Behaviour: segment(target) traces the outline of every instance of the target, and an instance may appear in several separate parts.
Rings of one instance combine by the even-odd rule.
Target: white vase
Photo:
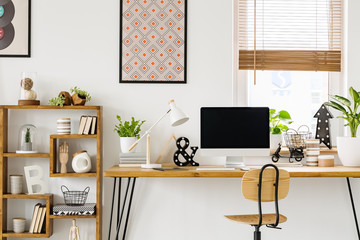
[[[77,173],[86,173],[91,171],[91,166],[92,166],[90,157],[87,152],[88,151],[81,151],[74,154],[73,155],[72,166],[73,170]]]
[[[337,137],[337,141],[338,155],[340,160],[344,166],[352,167],[356,167],[360,166],[360,150],[359,152],[360,146],[360,138],[344,137]]]
[[[270,134],[270,149],[276,149],[278,148],[278,144],[281,143],[282,143],[282,134]]]
[[[129,149],[137,140],[137,138],[135,137],[120,137],[120,148],[122,153],[129,153]],[[130,152],[136,152],[136,146],[135,148]]]

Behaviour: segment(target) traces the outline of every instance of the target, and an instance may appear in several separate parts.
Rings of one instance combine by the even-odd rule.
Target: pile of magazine
[[[119,166],[122,167],[122,166],[127,167],[136,167],[141,165],[142,164],[146,164],[146,156],[145,152],[130,152],[128,153],[120,153],[119,158],[120,156],[120,162]]]

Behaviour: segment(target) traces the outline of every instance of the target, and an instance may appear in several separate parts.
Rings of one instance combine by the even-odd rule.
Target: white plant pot
[[[270,134],[270,149],[276,149],[278,148],[278,144],[281,143],[282,143],[282,134]]]
[[[129,148],[137,141],[137,138],[135,137],[120,137],[120,148],[122,153],[127,153],[129,152]],[[136,152],[136,147],[130,151],[132,152]]]
[[[338,155],[340,160],[344,166],[351,167],[356,167],[360,166],[360,150],[359,152],[360,146],[360,138],[344,137],[337,137],[337,141]]]

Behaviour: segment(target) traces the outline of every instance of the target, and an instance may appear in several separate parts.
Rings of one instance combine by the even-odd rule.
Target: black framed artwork
[[[0,0],[0,57],[30,57],[31,18],[31,0]]]
[[[120,83],[186,83],[187,17],[187,0],[120,0]]]

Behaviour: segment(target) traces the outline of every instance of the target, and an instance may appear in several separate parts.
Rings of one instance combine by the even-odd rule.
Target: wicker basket
[[[308,126],[304,125],[301,126],[297,129],[299,130],[291,129],[287,130],[286,133],[283,134],[286,145],[289,148],[301,148],[305,149],[306,146],[305,141],[307,139],[311,138],[311,133]],[[305,127],[308,129],[305,131],[299,129],[303,128]]]
[[[85,191],[70,191],[66,186],[62,185],[61,188],[62,193],[63,191],[64,200],[65,204],[71,206],[83,206],[86,202],[87,197],[90,190],[90,187],[87,187],[83,190]]]

